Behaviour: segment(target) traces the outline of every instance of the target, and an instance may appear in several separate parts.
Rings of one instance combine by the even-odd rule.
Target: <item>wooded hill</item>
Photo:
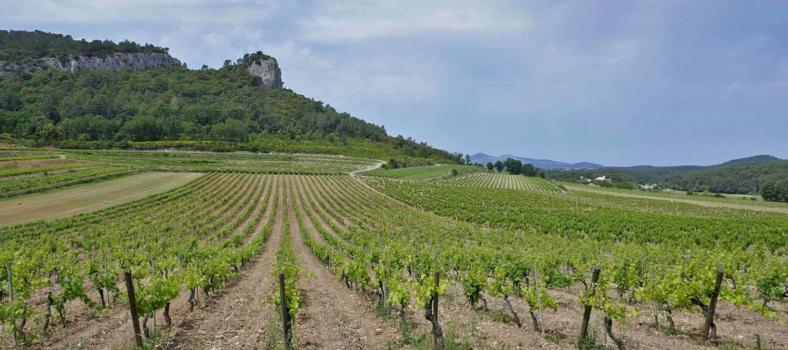
[[[645,166],[623,167],[607,167],[595,169],[564,171],[550,171],[546,174],[551,178],[567,181],[579,182],[581,176],[586,179],[592,179],[602,176],[606,176],[614,181],[625,181],[643,184],[650,184],[654,183],[674,189],[685,191],[706,191],[724,193],[753,194],[759,193],[762,184],[788,180],[788,160],[783,160],[776,157],[764,155],[738,159],[711,166],[681,166],[667,167]]]
[[[430,161],[452,162],[457,159],[456,155],[401,136],[390,137],[383,127],[337,111],[329,105],[306,97],[287,89],[263,89],[255,85],[248,71],[248,63],[243,58],[226,64],[221,68],[193,70],[175,64],[169,68],[108,70],[92,69],[71,73],[47,68],[39,68],[0,77],[0,131],[29,146],[51,146],[78,148],[148,148],[181,147],[206,150],[234,150],[333,153],[384,159],[394,158],[413,163]],[[19,60],[68,55],[92,55],[137,52],[167,52],[165,48],[126,42],[118,44],[107,41],[77,41],[68,36],[38,32],[3,32],[0,36],[0,58]]]

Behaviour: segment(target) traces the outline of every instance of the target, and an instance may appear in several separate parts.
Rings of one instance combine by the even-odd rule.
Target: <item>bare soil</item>
[[[294,334],[299,348],[306,349],[382,349],[387,348],[389,344],[401,340],[398,331],[394,325],[379,318],[373,309],[367,306],[368,301],[345,286],[322,265],[311,253],[303,241],[302,234],[316,235],[316,232],[299,232],[297,219],[293,207],[289,206],[289,215],[293,250],[303,273],[299,281],[299,287],[305,300],[305,306],[298,312]],[[304,220],[308,219],[304,214]]]
[[[280,202],[270,236],[264,246],[261,256],[241,274],[241,278],[234,285],[227,286],[207,300],[204,307],[196,309],[173,327],[169,337],[160,344],[161,349],[251,349],[266,348],[266,330],[272,323],[277,314],[272,299],[276,287],[275,268],[276,252],[282,240],[283,204],[280,196]]]

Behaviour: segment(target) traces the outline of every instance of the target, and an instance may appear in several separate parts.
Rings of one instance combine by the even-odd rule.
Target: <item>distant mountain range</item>
[[[531,164],[539,169],[552,170],[566,170],[589,169],[595,169],[602,168],[603,165],[588,162],[570,163],[545,159],[536,159],[517,156],[506,154],[499,156],[494,156],[483,153],[477,153],[471,156],[471,161],[474,163],[478,163],[485,164],[489,162],[504,161],[508,158],[519,160],[525,163]]]
[[[694,191],[708,191],[724,193],[730,193],[753,194],[758,192],[760,185],[766,182],[784,179],[788,179],[788,161],[769,155],[757,155],[755,156],[731,160],[720,164],[708,166],[649,166],[645,165],[628,167],[603,167],[591,169],[576,169],[565,171],[549,171],[547,175],[551,178],[566,181],[581,181],[581,177],[586,179],[604,176],[614,181],[627,181],[635,183],[648,184],[654,183],[679,190]]]

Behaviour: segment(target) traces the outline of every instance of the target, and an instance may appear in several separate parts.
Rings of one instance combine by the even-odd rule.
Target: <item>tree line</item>
[[[529,163],[523,163],[522,161],[511,158],[508,158],[504,161],[488,162],[486,165],[487,170],[491,172],[494,170],[499,173],[504,171],[510,174],[516,175],[533,176],[539,176],[543,178],[545,177],[545,173],[543,171]]]
[[[168,49],[148,44],[143,45],[128,40],[117,43],[107,40],[96,40],[88,41],[84,39],[75,40],[69,35],[54,34],[41,31],[28,31],[0,30],[0,61],[12,61],[16,62],[47,57],[56,57],[63,60],[71,56],[95,56],[102,57],[116,53],[132,53],[147,52],[167,53]]]

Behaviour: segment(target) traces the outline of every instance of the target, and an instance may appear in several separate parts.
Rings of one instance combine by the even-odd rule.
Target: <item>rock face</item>
[[[58,58],[52,57],[43,58],[35,62],[30,63],[0,62],[0,76],[11,73],[15,71],[27,71],[34,68],[50,67],[65,72],[74,72],[86,69],[117,70],[128,69],[133,69],[137,70],[151,68],[164,68],[176,65],[181,65],[180,61],[172,57],[166,53],[160,53],[153,52],[149,53],[117,53],[103,57],[74,56],[62,61]]]
[[[283,83],[281,77],[281,71],[275,58],[271,57],[267,57],[265,58],[255,59],[249,62],[248,69],[249,74],[256,79],[259,78],[258,85],[264,88],[283,88]]]

